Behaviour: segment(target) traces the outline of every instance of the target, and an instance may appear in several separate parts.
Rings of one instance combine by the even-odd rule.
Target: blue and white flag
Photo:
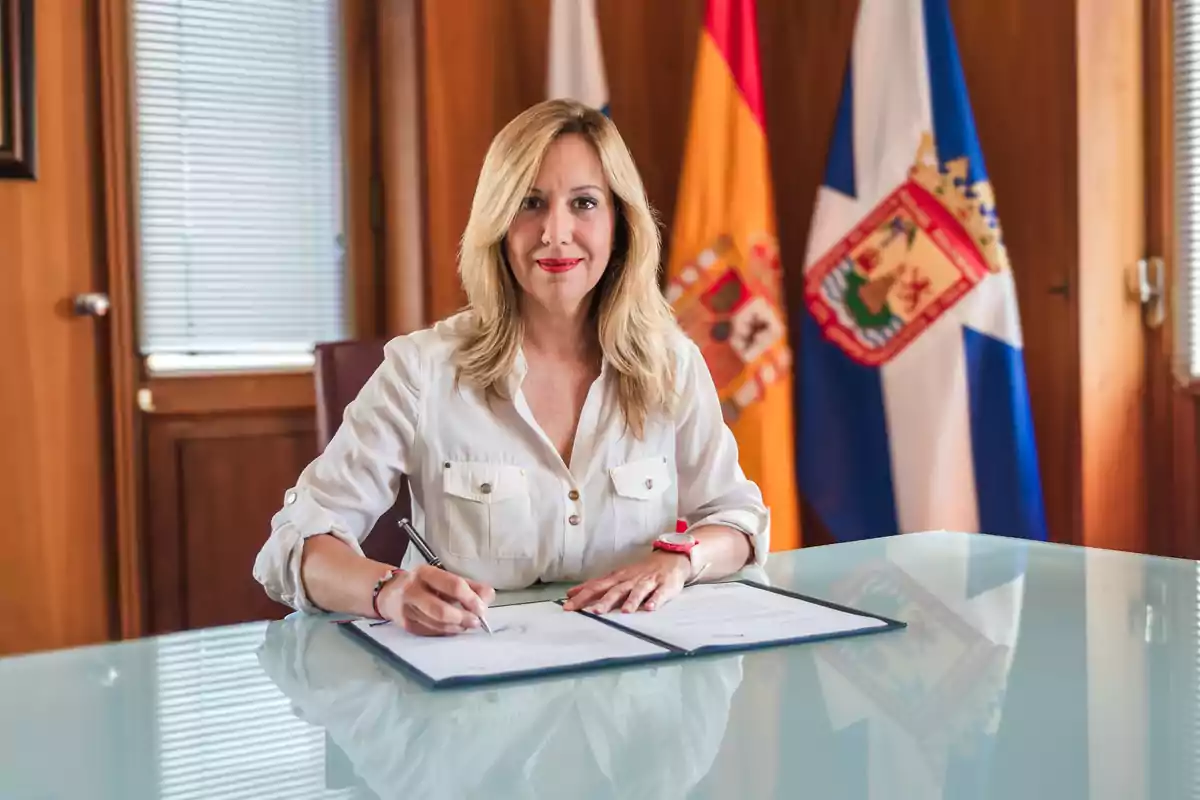
[[[1045,539],[1047,533],[1025,370],[1015,288],[974,123],[946,0],[862,0],[824,179],[819,192],[806,258],[799,391],[800,441],[798,471],[804,495],[836,540],[851,540],[918,530],[943,529]]]
[[[583,103],[608,114],[609,98],[595,10],[595,0],[552,0],[551,11],[549,63],[548,76],[548,99],[569,98]]]

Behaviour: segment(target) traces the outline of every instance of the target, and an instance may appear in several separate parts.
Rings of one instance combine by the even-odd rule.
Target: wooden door
[[[71,299],[78,294],[105,290],[99,270],[94,65],[91,59],[92,3],[75,0],[37,0],[35,42],[37,180],[0,180],[0,271],[4,276],[0,297],[0,437],[0,504],[5,517],[0,538],[0,655],[90,643],[106,639],[113,632],[107,539],[107,400],[106,319],[71,314]]]

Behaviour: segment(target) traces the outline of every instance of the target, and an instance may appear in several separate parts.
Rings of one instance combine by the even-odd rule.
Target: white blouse
[[[345,411],[343,422],[325,450],[304,469],[272,520],[272,532],[255,560],[254,575],[272,598],[299,610],[318,611],[305,594],[299,573],[304,538],[329,532],[361,554],[360,543],[395,499],[402,475],[410,476],[413,524],[451,572],[487,583],[498,590],[524,588],[537,582],[582,581],[644,558],[658,534],[674,530],[677,518],[691,526],[723,524],[751,536],[756,564],[764,564],[769,548],[769,514],[757,486],[742,474],[735,440],[723,420],[716,389],[699,349],[681,331],[673,333],[679,399],[672,415],[651,415],[640,440],[628,431],[617,399],[615,376],[606,364],[585,398],[569,466],[535,420],[520,388],[527,368],[519,353],[506,392],[513,400],[490,398],[463,381],[456,385],[452,353],[465,318],[460,315],[387,343],[384,361]],[[423,562],[411,545],[400,566],[408,569]]]

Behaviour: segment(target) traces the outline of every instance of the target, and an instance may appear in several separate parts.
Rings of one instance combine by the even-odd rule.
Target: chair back
[[[346,406],[356,397],[372,374],[383,362],[386,339],[371,339],[320,343],[316,345],[314,372],[316,400],[316,429],[318,450],[323,451],[341,424]],[[365,554],[372,559],[394,565],[400,564],[408,542],[398,527],[399,519],[411,516],[411,501],[407,477],[401,480],[395,504],[378,519],[371,532],[362,543]]]

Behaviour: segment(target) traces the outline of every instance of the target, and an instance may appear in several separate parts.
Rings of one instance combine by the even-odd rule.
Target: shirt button
[[[577,501],[580,496],[578,490],[573,489],[569,491],[568,496],[571,501]]]
[[[653,479],[648,478],[645,482],[645,486],[648,490],[653,488]]]
[[[568,520],[569,524],[573,526],[579,525],[580,521],[580,517],[577,515],[571,515]]]
[[[297,499],[297,495],[295,491],[290,490],[285,493],[285,504],[290,505],[295,503]]]
[[[484,494],[490,494],[492,491],[492,485],[489,483],[483,483],[480,487],[480,492]]]

